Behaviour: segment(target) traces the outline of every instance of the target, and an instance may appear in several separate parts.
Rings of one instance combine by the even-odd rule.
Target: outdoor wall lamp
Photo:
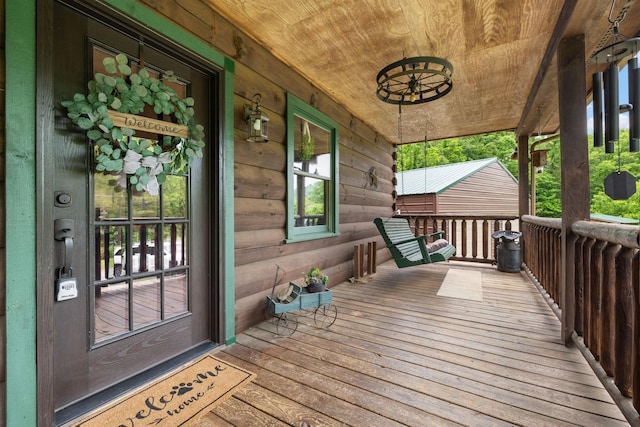
[[[262,112],[260,107],[261,95],[260,93],[255,93],[252,98],[253,100],[252,104],[244,105],[244,113],[245,119],[248,125],[248,136],[247,141],[254,142],[268,142],[268,126],[269,118]]]

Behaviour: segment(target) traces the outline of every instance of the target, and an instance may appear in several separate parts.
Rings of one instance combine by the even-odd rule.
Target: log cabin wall
[[[6,248],[5,229],[6,224],[5,217],[5,125],[5,27],[5,0],[0,0],[0,35],[0,130],[0,228],[0,425],[6,420],[6,361],[5,354],[6,332],[5,334],[6,284],[5,253]]]
[[[265,296],[271,293],[278,267],[281,267],[278,284],[301,279],[303,271],[317,265],[330,279],[330,286],[353,277],[353,247],[376,239],[379,248],[384,248],[372,220],[378,216],[390,216],[392,212],[393,145],[380,137],[368,126],[299,74],[276,58],[265,48],[241,32],[203,2],[187,2],[156,0],[139,0],[144,4],[195,35],[235,61],[234,96],[235,190],[235,251],[236,333],[240,332],[264,319]],[[340,236],[326,239],[295,243],[285,243],[286,212],[286,96],[288,92],[307,102],[339,123],[339,205]],[[247,143],[247,125],[243,118],[243,106],[250,103],[254,93],[260,93],[262,110],[269,118],[269,143]],[[372,180],[370,171],[376,176]]]

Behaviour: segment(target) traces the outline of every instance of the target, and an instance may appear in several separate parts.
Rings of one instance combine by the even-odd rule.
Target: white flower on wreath
[[[145,190],[151,195],[155,196],[159,194],[159,185],[156,176],[162,172],[163,172],[163,164],[168,164],[172,161],[170,152],[164,152],[157,156],[144,156],[132,150],[128,150],[124,158],[124,165],[123,169],[126,174],[135,174],[140,167],[144,167],[149,178],[147,183],[145,186]]]

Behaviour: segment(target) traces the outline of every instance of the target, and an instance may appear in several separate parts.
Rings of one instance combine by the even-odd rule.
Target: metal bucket
[[[519,272],[520,270],[521,259],[520,246],[515,240],[522,236],[522,232],[513,232],[509,230],[500,230],[493,233],[492,237],[495,239],[500,239],[500,243],[496,247],[497,269],[504,272]]]

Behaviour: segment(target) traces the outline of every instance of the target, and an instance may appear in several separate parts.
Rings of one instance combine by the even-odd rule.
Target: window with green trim
[[[288,183],[287,200],[287,240],[292,241],[323,238],[337,235],[339,230],[338,199],[338,123],[293,95],[287,94],[287,179]]]

